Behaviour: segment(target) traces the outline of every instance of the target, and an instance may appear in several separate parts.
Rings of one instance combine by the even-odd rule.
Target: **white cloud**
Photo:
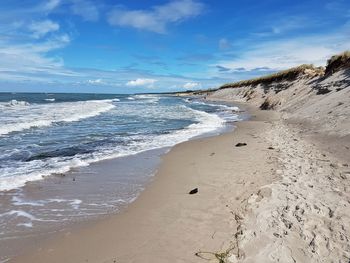
[[[184,84],[183,87],[183,88],[188,89],[198,88],[201,87],[201,84],[197,82],[188,82]]]
[[[243,68],[247,70],[254,70],[258,68],[267,67],[273,70],[280,70],[307,63],[308,64],[325,65],[328,58],[337,53],[350,49],[350,43],[347,36],[348,32],[343,30],[337,33],[328,35],[322,35],[279,40],[265,42],[250,46],[249,50],[241,52],[240,56],[232,60],[223,60],[218,62],[217,64],[223,67],[231,69],[239,68]]]
[[[137,78],[139,79],[129,81],[125,84],[128,86],[135,87],[139,86],[143,86],[152,87],[157,80],[156,79],[142,78]]]
[[[128,10],[120,8],[117,8],[111,11],[108,16],[108,22],[112,25],[126,27],[132,27],[137,29],[141,29],[151,31],[158,33],[165,33],[167,25],[171,23],[180,22],[189,18],[197,16],[201,14],[204,8],[203,4],[199,2],[191,0],[176,0],[163,5],[153,7],[151,10]]]
[[[72,12],[76,15],[81,16],[84,20],[89,21],[97,21],[99,18],[99,11],[97,7],[92,2],[84,0],[72,0],[72,8],[71,6]]]
[[[48,11],[49,12],[53,10],[57,7],[58,7],[61,2],[61,0],[50,0],[43,3],[43,4],[39,6],[40,10],[44,11]]]
[[[32,22],[28,27],[29,31],[31,31],[34,38],[40,38],[51,32],[53,32],[58,31],[60,27],[59,24],[47,19],[42,21]]]
[[[51,51],[65,47],[70,41],[68,35],[60,35],[51,38],[43,42],[35,43],[15,44],[0,40],[0,72],[11,72],[24,75],[41,72],[42,74],[49,73],[56,75],[71,75],[72,72],[63,68],[64,65],[62,60],[58,57],[48,57],[46,54]]]
[[[219,41],[219,49],[222,50],[226,50],[231,48],[231,43],[225,38],[221,38]]]
[[[165,30],[165,23],[161,22],[150,12],[140,11],[139,10],[133,11],[129,11],[115,10],[110,13],[108,21],[112,25],[123,26],[127,26],[132,27],[138,29],[144,29],[155,32],[159,33],[163,33]]]
[[[305,28],[313,26],[313,24],[309,22],[309,20],[304,17],[300,16],[290,16],[278,21],[277,21],[272,25],[271,30],[273,34],[280,34],[288,32],[293,30],[300,29],[305,29]]]
[[[94,80],[88,80],[87,83],[92,84],[102,84],[103,83],[102,79],[96,79]]]

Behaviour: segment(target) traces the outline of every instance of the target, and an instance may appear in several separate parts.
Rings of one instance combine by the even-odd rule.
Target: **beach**
[[[303,263],[350,263],[350,0],[298,1],[213,1],[203,0],[121,1],[101,0],[5,0],[0,6],[0,216],[0,263]]]
[[[251,119],[236,123],[233,131],[218,136],[193,140],[176,145],[164,156],[153,180],[135,201],[120,213],[98,221],[74,227],[67,232],[60,233],[43,242],[36,243],[10,262],[200,262],[208,260],[212,262],[271,262],[275,261],[294,262],[321,262],[331,256],[343,259],[347,257],[347,213],[349,206],[347,191],[348,187],[347,183],[349,156],[346,136],[341,141],[315,132],[314,127],[287,119],[281,113],[274,111],[263,111],[246,104],[238,104],[240,108],[245,109],[251,114]],[[189,191],[198,187],[198,193],[190,195]],[[247,144],[238,147],[238,143]]]
[[[153,178],[137,198],[118,213],[85,223],[77,224],[45,239],[37,239],[9,262],[201,262],[346,262],[350,257],[349,241],[350,237],[350,182],[349,98],[348,81],[349,72],[347,68],[338,70],[329,75],[319,75],[319,69],[311,66],[302,66],[259,79],[235,84],[215,90],[201,92],[190,98],[185,98],[184,102],[213,107],[220,103],[226,113],[231,112],[235,119],[233,131],[206,137],[199,137],[175,145],[162,158]],[[236,118],[239,107],[241,116],[249,114],[250,118]],[[109,170],[113,171],[113,160],[111,160]]]
[[[277,178],[274,151],[267,149],[270,145],[261,135],[272,127],[271,121],[276,118],[272,112],[251,112],[253,116],[251,120],[238,123],[234,131],[214,137],[195,140],[176,145],[163,159],[154,179],[136,200],[121,213],[102,220],[73,229],[69,232],[59,234],[43,243],[36,244],[11,262],[202,262],[201,256],[215,259],[214,253],[221,253],[237,248],[233,240],[239,224],[240,215],[243,204],[264,185],[272,182]],[[198,188],[198,193],[193,195],[187,193],[194,188]],[[240,141],[248,144],[242,147],[234,147]],[[194,255],[199,252],[212,252],[200,254]]]

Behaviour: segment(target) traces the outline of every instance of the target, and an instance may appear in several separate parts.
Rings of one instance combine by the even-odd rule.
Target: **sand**
[[[210,94],[209,99],[236,100],[259,107],[268,101],[267,108],[280,113],[280,120],[274,122],[268,132],[263,133],[264,138],[270,143],[276,153],[277,161],[277,173],[281,178],[263,187],[260,191],[271,193],[271,197],[262,199],[256,194],[250,197],[243,210],[240,228],[236,235],[241,253],[231,253],[228,257],[228,262],[349,262],[350,258],[350,143],[350,70],[346,68],[324,77],[301,75],[293,80],[283,80],[266,85],[244,86],[219,90]]]
[[[263,188],[271,192],[271,198],[260,200],[259,195],[254,195],[249,199],[246,208],[246,216],[242,222],[242,234],[239,238],[240,246],[245,253],[241,262],[348,262],[350,257],[350,249],[349,245],[350,231],[350,182],[349,155],[345,156],[342,161],[323,150],[300,134],[300,130],[282,123],[276,122],[271,130],[267,132],[266,137],[270,141],[272,146],[277,153],[279,168],[277,172],[282,178]],[[346,147],[338,142],[337,146],[340,151],[345,151]],[[327,143],[324,137],[323,144]]]
[[[154,180],[133,204],[123,212],[98,222],[74,229],[70,232],[61,234],[44,243],[35,244],[32,248],[9,262],[52,262],[203,262],[202,256],[217,262],[214,253],[233,252],[238,253],[235,237],[239,223],[242,204],[246,202],[253,193],[257,193],[262,186],[272,183],[277,178],[275,153],[267,148],[271,145],[261,135],[272,127],[272,120],[279,117],[272,113],[257,113],[252,120],[239,123],[234,131],[219,136],[191,141],[177,145],[165,156]],[[194,188],[198,188],[198,193],[193,195],[187,193]],[[245,142],[248,146],[234,147],[238,142]]]

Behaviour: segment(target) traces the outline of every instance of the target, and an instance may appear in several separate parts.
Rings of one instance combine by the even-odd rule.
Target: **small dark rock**
[[[268,147],[269,150],[273,150],[275,148],[271,147]]]
[[[198,188],[195,188],[193,189],[189,192],[190,195],[198,193]]]
[[[248,144],[244,143],[238,143],[234,146],[236,147],[240,147],[245,146]]]

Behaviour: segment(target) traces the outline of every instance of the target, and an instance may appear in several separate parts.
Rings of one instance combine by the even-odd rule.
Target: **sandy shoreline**
[[[318,133],[305,123],[284,119],[282,114],[274,111],[261,111],[247,106],[253,117],[247,121],[239,122],[235,131],[218,136],[186,142],[178,145],[165,155],[153,182],[149,185],[139,198],[122,213],[60,235],[45,243],[40,243],[33,249],[14,259],[9,262],[204,262],[217,262],[224,257],[227,262],[328,262],[329,257],[345,259],[349,256],[347,247],[350,199],[348,194],[349,158],[347,137],[343,137],[339,140]],[[188,191],[196,187],[200,190],[196,195],[189,195]],[[248,144],[246,146],[234,147],[240,141]]]
[[[256,116],[251,120],[238,123],[238,127],[232,132],[218,136],[186,142],[176,146],[165,156],[154,180],[133,204],[122,213],[73,231],[69,233],[63,233],[44,244],[38,244],[36,251],[27,252],[9,262],[115,262],[168,262],[199,262],[203,260],[194,254],[201,251],[223,252],[233,247],[232,241],[238,225],[233,214],[237,213],[245,200],[262,186],[273,181],[276,175],[271,172],[275,166],[269,146],[259,135],[269,129],[274,112],[252,112]],[[194,195],[188,195],[189,190],[199,187],[199,193]],[[246,142],[248,146],[240,147],[233,146],[239,142]],[[200,254],[206,257],[214,257],[210,254]]]

